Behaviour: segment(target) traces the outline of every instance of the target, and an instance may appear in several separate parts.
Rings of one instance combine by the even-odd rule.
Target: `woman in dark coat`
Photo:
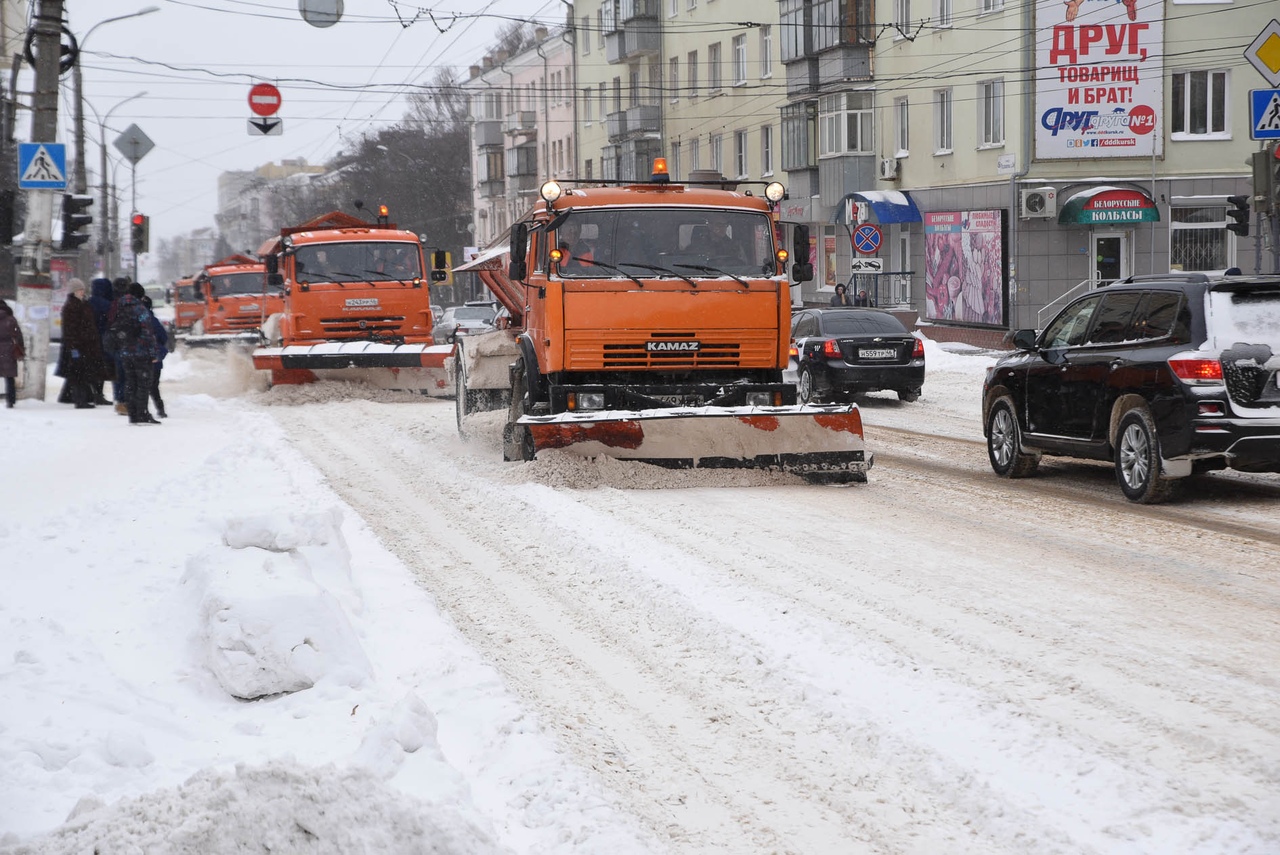
[[[70,396],[77,409],[93,408],[97,385],[107,376],[107,368],[101,348],[101,340],[92,308],[86,300],[84,283],[77,279],[72,281],[72,293],[68,296],[61,313],[62,333],[61,349],[55,374],[64,378],[69,389]]]
[[[4,300],[0,300],[0,377],[4,377],[6,406],[13,409],[16,402],[16,381],[18,361],[25,358],[25,348],[23,334],[11,308]]]

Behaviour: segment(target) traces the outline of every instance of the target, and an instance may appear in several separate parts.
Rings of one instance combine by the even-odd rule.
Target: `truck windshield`
[[[262,272],[248,272],[211,276],[211,295],[216,298],[230,296],[253,295],[262,295],[264,286],[264,276]]]
[[[200,302],[201,298],[195,285],[182,285],[175,288],[175,299],[180,302]]]
[[[567,255],[560,265],[560,275],[569,278],[598,278],[624,275],[653,276],[653,265],[679,271],[697,278],[718,278],[721,274],[748,277],[772,276],[777,272],[771,219],[763,212],[703,208],[578,209],[561,225],[553,240]],[[695,274],[681,264],[699,266]],[[604,264],[615,266],[619,271],[609,270]]]
[[[417,244],[404,242],[376,241],[342,243],[310,244],[297,247],[295,254],[295,278],[301,282],[356,282],[409,281],[422,278],[421,254]]]

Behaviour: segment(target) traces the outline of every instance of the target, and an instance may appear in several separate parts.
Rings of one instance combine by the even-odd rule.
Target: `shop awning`
[[[1113,225],[1132,223],[1160,221],[1159,209],[1153,200],[1143,192],[1135,189],[1103,185],[1082,190],[1069,196],[1059,209],[1058,224]]]
[[[873,215],[871,221],[881,224],[920,222],[922,218],[919,210],[907,191],[859,191],[847,194],[836,207],[834,223],[847,223],[845,213],[850,200],[868,205],[871,209]]]

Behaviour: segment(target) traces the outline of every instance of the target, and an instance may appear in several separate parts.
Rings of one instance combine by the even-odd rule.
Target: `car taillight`
[[[916,337],[914,343],[911,357],[914,359],[919,358],[923,358],[925,355],[925,351],[923,343],[923,339]]]
[[[1176,355],[1168,359],[1168,364],[1175,375],[1181,380],[1191,385],[1218,385],[1223,383],[1223,374],[1221,362],[1216,359],[1210,359],[1180,355]]]
[[[789,357],[793,360],[798,361],[799,353],[797,346],[793,342],[789,349]]]
[[[824,357],[831,358],[842,358],[842,353],[837,341],[833,339],[826,339],[823,344],[822,350]]]

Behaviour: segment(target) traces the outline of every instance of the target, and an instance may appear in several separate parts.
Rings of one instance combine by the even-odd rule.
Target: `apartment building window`
[[[701,169],[700,146],[700,139],[695,138],[690,141],[690,163],[689,168],[691,172]]]
[[[635,106],[641,103],[640,98],[640,74],[638,70],[630,70],[628,76],[627,106]]]
[[[606,83],[599,83],[598,94],[599,115],[603,122],[608,114],[608,101]]]
[[[689,97],[694,98],[698,96],[698,51],[691,51],[687,54],[686,67],[689,79],[688,81]]]
[[[980,132],[979,147],[992,147],[1004,145],[1003,80],[990,80],[979,83]]]
[[[1226,205],[1175,197],[1170,207],[1170,269],[1190,272],[1195,271],[1221,271],[1229,266]]]
[[[672,57],[669,61],[668,86],[670,95],[670,101],[675,104],[679,99],[679,61],[678,57]]]
[[[1004,7],[1004,0],[980,0],[979,7],[980,14],[985,14],[1002,10]]]
[[[781,56],[783,63],[806,56],[806,13],[810,9],[803,0],[782,0],[780,11],[780,25],[782,37]]]
[[[669,18],[673,18],[678,15],[679,7],[679,0],[668,0],[668,9],[667,14]]]
[[[613,112],[622,112],[623,106],[621,76],[613,77],[612,86],[612,92]]]
[[[855,91],[821,97],[819,101],[819,157],[870,152],[874,151],[873,124],[873,93],[869,91]]]
[[[763,177],[771,176],[774,171],[773,144],[772,125],[763,125],[760,130],[760,145],[761,173]]]
[[[840,43],[840,19],[841,3],[837,0],[816,0],[812,4],[813,47],[816,52],[824,51]]]
[[[589,87],[582,90],[583,94],[584,122],[590,125],[594,120],[594,103],[591,94],[591,90]]]
[[[605,0],[600,7],[603,14],[602,23],[604,32],[609,33],[615,32],[618,28],[618,13],[616,0]]]
[[[1187,138],[1228,135],[1227,95],[1229,91],[1227,70],[1212,71],[1195,71],[1174,73],[1172,77],[1170,130],[1172,135]]]
[[[936,26],[940,28],[950,28],[953,24],[953,15],[952,0],[935,0],[935,6],[934,11],[936,22]]]
[[[710,168],[723,175],[724,170],[722,144],[722,136],[718,134],[709,137]]]
[[[738,35],[733,38],[732,45],[733,79],[734,85],[741,85],[746,83],[747,72],[746,39],[746,35]]]
[[[501,181],[505,177],[504,164],[504,154],[502,150],[487,151],[482,155],[481,164],[482,173],[480,181]]]
[[[662,88],[662,71],[660,60],[655,57],[648,62],[648,92],[643,94],[642,103],[655,105],[660,103]]]
[[[603,8],[597,10],[597,28],[596,32],[597,40],[596,45],[598,49],[603,51],[605,45],[604,12]]]
[[[909,106],[908,97],[894,99],[894,129],[896,152],[896,157],[903,157],[909,155]]]
[[[748,154],[747,150],[748,140],[748,135],[746,131],[736,131],[734,135],[734,145],[735,175],[739,178],[748,178]]]
[[[694,11],[697,7],[697,0],[687,0],[686,7],[687,11]]]
[[[781,111],[782,121],[781,153],[783,170],[800,170],[817,166],[816,137],[815,126],[818,106],[813,101],[786,105]]]
[[[935,154],[949,154],[953,151],[952,89],[935,90],[934,108],[935,112],[934,120],[935,134]]]
[[[670,144],[669,175],[672,181],[679,181],[681,173],[680,169],[681,165],[681,143],[678,141],[674,141]]]
[[[581,41],[582,51],[582,55],[589,55],[591,51],[590,26],[590,16],[582,16],[580,24],[580,30],[579,37]]]
[[[759,27],[760,75],[762,79],[772,77],[772,47],[773,35],[771,25],[766,24]]]
[[[898,29],[893,36],[896,39],[900,39],[911,33],[911,0],[894,0],[893,7],[894,23]]]
[[[592,180],[594,176],[593,173],[593,160],[589,158],[584,161],[584,177],[588,180]]]
[[[714,92],[722,89],[721,68],[721,44],[718,42],[708,46],[708,87],[710,92]]]

